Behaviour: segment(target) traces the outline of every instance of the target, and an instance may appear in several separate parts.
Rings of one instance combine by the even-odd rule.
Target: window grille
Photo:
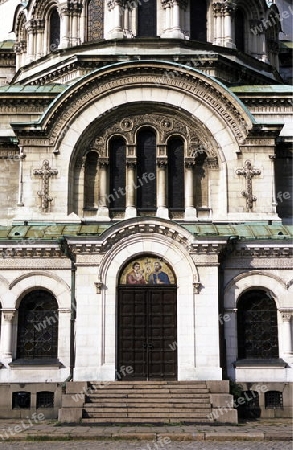
[[[31,292],[25,296],[20,305],[19,310],[18,338],[17,349],[17,359],[34,359],[57,358],[58,330],[58,318],[57,303],[53,296],[48,291],[37,290]]]
[[[237,323],[238,331],[238,355],[239,359],[270,359],[279,357],[278,346],[278,339],[277,316],[275,301],[264,292],[260,290],[253,290],[245,293],[240,299],[238,305]]]
[[[91,0],[88,2],[87,15],[87,39],[89,42],[103,39],[104,15],[104,11],[103,0]]]
[[[53,408],[54,406],[54,392],[41,391],[43,392],[37,392],[37,408]]]
[[[269,392],[265,392],[265,407],[266,409],[270,409],[283,408],[283,396],[281,392],[277,391],[267,391]]]

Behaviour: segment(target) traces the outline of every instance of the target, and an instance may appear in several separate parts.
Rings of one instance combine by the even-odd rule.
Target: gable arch
[[[109,67],[97,69],[90,74],[75,82],[54,100],[34,128],[36,130],[45,132],[50,138],[51,145],[62,151],[62,144],[69,134],[74,143],[86,126],[79,127],[78,120],[86,109],[90,117],[100,117],[114,108],[126,103],[151,101],[151,103],[160,102],[160,98],[166,102],[190,112],[195,117],[201,118],[203,113],[207,127],[213,134],[215,130],[215,124],[218,131],[228,129],[235,142],[243,142],[246,137],[248,130],[252,128],[254,121],[253,117],[239,99],[220,83],[213,78],[203,74],[196,69],[174,63],[151,61],[144,61],[143,66],[139,60],[126,63],[116,63]],[[176,78],[169,75],[176,71]],[[87,118],[88,126],[91,122]]]
[[[264,273],[261,271],[250,271],[239,275],[238,275],[227,284],[225,288],[225,308],[236,308],[238,300],[243,293],[249,290],[263,290],[271,297],[275,300],[278,310],[282,307],[287,295],[286,284],[281,278],[274,274],[270,273]]]
[[[17,308],[21,300],[25,294],[29,292],[38,288],[48,290],[56,298],[59,308],[70,308],[70,288],[64,280],[54,274],[40,271],[35,271],[21,276],[14,280],[10,285],[10,292],[14,299],[14,307]]]

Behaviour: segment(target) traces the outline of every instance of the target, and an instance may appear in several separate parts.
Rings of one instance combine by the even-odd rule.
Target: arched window
[[[137,20],[138,20],[137,35],[139,37],[154,37],[157,35],[156,24],[156,0],[148,0],[147,2],[143,1],[144,2],[139,2]]]
[[[208,194],[208,168],[205,162],[207,156],[205,152],[201,152],[195,159],[194,172],[193,182],[194,186],[193,193],[194,191],[194,203],[195,207],[199,208],[204,207],[209,207]]]
[[[237,49],[243,52],[245,51],[245,20],[244,15],[241,9],[237,8],[235,12],[235,45]]]
[[[60,43],[60,18],[56,7],[51,12],[49,22],[49,39],[50,51],[52,50],[56,50]]]
[[[206,41],[207,37],[207,19],[206,17],[207,13],[207,9],[206,0],[190,0],[190,40]]]
[[[242,295],[239,300],[238,307],[237,321],[238,333],[238,359],[267,359],[279,357],[278,344],[277,314],[275,301],[271,298],[262,290],[251,290]]]
[[[104,0],[89,0],[87,7],[87,41],[92,42],[90,41],[95,41],[100,40],[104,38]]]
[[[184,209],[184,144],[181,138],[173,137],[168,142],[167,155],[168,153],[168,208],[177,210]]]
[[[19,307],[18,324],[17,353],[17,359],[57,359],[58,328],[58,307],[57,302],[53,295],[47,291],[43,290],[35,290],[26,295],[22,300]]]
[[[145,129],[139,132],[137,136],[137,182],[136,186],[137,208],[149,211],[155,211],[156,207],[156,181],[147,179],[147,175],[152,174],[156,175],[156,135],[153,130]]]
[[[125,141],[121,138],[115,138],[110,141],[109,153],[110,171],[110,186],[109,197],[110,203],[109,207],[112,209],[125,209],[126,203],[126,194],[125,190],[126,182],[126,148]]]
[[[92,151],[87,154],[86,159],[85,167],[84,190],[85,201],[84,202],[85,208],[92,208],[96,207],[97,200],[98,194],[98,153],[93,151]]]

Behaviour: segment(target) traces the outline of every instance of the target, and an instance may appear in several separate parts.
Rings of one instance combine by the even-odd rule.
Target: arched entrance
[[[127,263],[122,270],[120,274],[118,289],[118,308],[117,315],[118,319],[117,348],[118,360],[116,374],[123,373],[123,380],[177,380],[177,293],[176,278],[173,271],[163,258],[158,258],[153,255],[143,255]]]

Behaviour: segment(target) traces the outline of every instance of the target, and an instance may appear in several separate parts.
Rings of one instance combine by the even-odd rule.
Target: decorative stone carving
[[[202,287],[202,284],[199,282],[194,282],[193,284],[194,290],[194,294],[199,294]]]
[[[247,160],[245,163],[243,168],[236,169],[236,174],[238,175],[242,175],[245,177],[246,181],[246,191],[242,191],[242,195],[246,198],[247,210],[247,211],[251,211],[253,208],[253,204],[257,199],[258,198],[254,196],[252,192],[252,179],[255,175],[259,175],[261,174],[261,170],[259,169],[253,168],[250,160]]]
[[[102,286],[103,288],[103,283],[101,282],[96,282],[94,283],[96,287],[96,292],[97,294],[101,294]]]
[[[42,190],[37,192],[38,196],[42,197],[41,198],[41,207],[43,211],[47,210],[49,206],[49,204],[53,199],[53,198],[49,196],[49,180],[51,176],[59,174],[57,169],[52,169],[51,170],[50,165],[48,160],[44,160],[41,169],[35,169],[33,172],[34,175],[40,175],[42,178]]]

